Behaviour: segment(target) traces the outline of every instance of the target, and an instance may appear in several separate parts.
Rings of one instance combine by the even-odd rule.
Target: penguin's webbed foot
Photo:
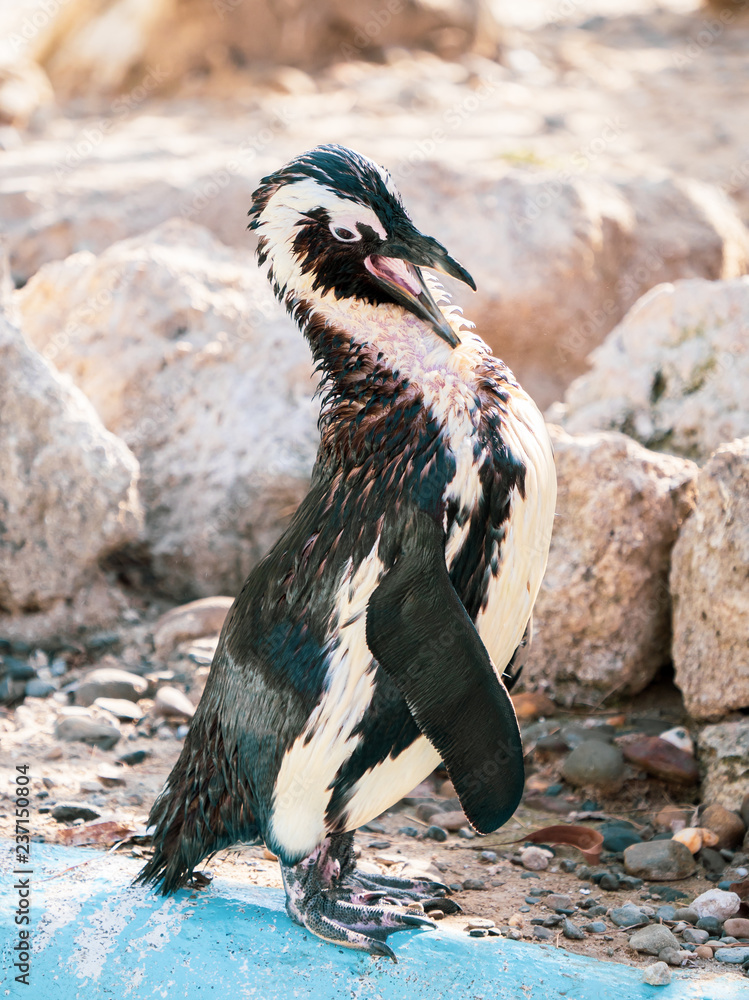
[[[433,929],[437,925],[425,915],[425,908],[436,909],[449,913],[461,909],[452,901],[444,898],[446,886],[427,880],[411,880],[361,873],[354,869],[353,834],[337,834],[329,836],[316,851],[297,865],[289,866],[280,864],[286,892],[286,909],[293,920],[324,940],[397,960],[386,939],[393,933],[417,927]]]

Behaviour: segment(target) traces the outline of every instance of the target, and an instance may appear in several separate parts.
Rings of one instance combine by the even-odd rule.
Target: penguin
[[[438,241],[417,230],[388,171],[346,147],[322,144],[262,179],[249,211],[259,264],[309,344],[319,377],[320,443],[308,493],[281,538],[253,569],[226,618],[204,692],[177,762],[150,813],[154,852],[137,879],[169,894],[186,884],[202,859],[234,844],[264,844],[279,858],[289,917],[326,941],[395,958],[387,937],[406,928],[436,926],[425,912],[459,910],[440,882],[365,874],[355,868],[353,832],[394,805],[443,761],[471,826],[481,834],[496,830],[512,816],[523,794],[523,747],[509,692],[513,677],[510,667],[529,630],[532,609],[546,566],[557,492],[552,449],[542,415],[507,367],[472,330],[432,272],[446,274],[476,290],[473,278]]]

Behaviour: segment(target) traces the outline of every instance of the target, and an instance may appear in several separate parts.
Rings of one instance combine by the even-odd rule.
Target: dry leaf
[[[68,846],[77,846],[92,845],[108,847],[120,841],[128,839],[134,832],[133,827],[117,821],[95,821],[87,824],[58,831],[58,842]]]
[[[599,861],[602,849],[603,835],[589,827],[573,825],[553,825],[535,831],[530,834],[526,834],[511,843],[530,841],[543,844],[573,846],[581,852],[587,862],[594,864]]]

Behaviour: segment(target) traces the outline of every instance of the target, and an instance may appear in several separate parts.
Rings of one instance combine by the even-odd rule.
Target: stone
[[[569,919],[565,918],[562,922],[562,930],[564,937],[570,940],[581,940],[585,939],[585,932]]]
[[[735,915],[739,910],[741,903],[740,897],[734,892],[717,889],[710,889],[697,897],[692,903],[690,907],[700,918],[713,917],[721,922]]]
[[[703,462],[724,442],[749,435],[749,409],[745,406],[749,388],[749,345],[745,333],[749,318],[749,276],[718,282],[697,279],[659,285],[642,297],[590,358],[591,369],[568,387],[562,412],[564,427],[573,434],[595,430],[624,430],[646,446]]]
[[[749,562],[749,441],[748,437],[720,445],[697,477],[697,505],[684,524],[673,552],[670,585],[673,598],[673,654],[676,684],[682,690],[686,709],[695,719],[715,717],[749,705],[749,590],[744,569]],[[748,347],[746,384],[749,388],[749,351]]]
[[[679,749],[689,754],[694,755],[694,743],[687,729],[683,727],[675,727],[659,734],[660,738],[670,743]]]
[[[25,683],[25,693],[26,697],[46,698],[55,693],[57,689],[55,684],[49,681],[43,680],[36,678],[32,678]]]
[[[119,729],[114,726],[81,717],[70,717],[59,719],[55,726],[55,735],[58,739],[68,742],[82,742],[96,746],[103,750],[111,749],[118,741],[121,735]]]
[[[183,718],[188,719],[192,718],[195,712],[195,707],[186,694],[176,687],[166,685],[157,690],[154,700],[154,709],[157,714],[170,718]]]
[[[665,948],[673,948],[678,949],[679,945],[678,941],[671,931],[663,924],[652,924],[634,932],[629,939],[629,945],[634,951],[653,955],[657,955]]]
[[[145,537],[157,586],[178,599],[238,592],[251,568],[277,538],[293,510],[306,493],[319,438],[311,359],[303,338],[285,316],[268,283],[246,251],[238,253],[218,243],[207,231],[184,220],[173,220],[150,232],[112,246],[98,257],[86,251],[44,266],[19,293],[18,303],[32,343],[85,392],[106,426],[128,443],[141,463],[140,489],[145,509]]]
[[[685,878],[694,873],[696,867],[693,857],[686,846],[673,840],[653,841],[629,846],[624,853],[624,864],[627,874],[653,881],[671,881]]]
[[[716,845],[718,849],[736,849],[742,844],[746,829],[744,822],[740,815],[716,803],[706,807],[701,815],[701,823],[715,833],[717,840]]]
[[[429,839],[439,842],[443,842],[447,840],[448,834],[444,828],[438,825],[430,825],[425,832],[425,836]]]
[[[598,830],[604,837],[602,846],[603,850],[615,853],[623,852],[627,847],[634,843],[638,843],[643,840],[640,836],[634,829],[630,829],[623,826],[620,826],[613,824],[605,824]]]
[[[686,922],[692,924],[696,924],[699,918],[696,912],[688,907],[682,907],[676,909],[674,916],[674,920]]]
[[[462,810],[451,810],[432,815],[438,815],[440,825],[446,830],[450,832],[457,832],[467,824],[467,820],[465,814]]]
[[[712,960],[713,956],[713,949],[709,947],[705,946],[697,946],[694,952],[695,956],[703,960]]]
[[[607,743],[593,739],[581,744],[572,751],[563,764],[562,775],[570,783],[577,786],[594,786],[607,791],[614,791],[621,786],[624,772],[624,760],[620,749]]]
[[[462,886],[464,890],[481,891],[487,888],[486,884],[483,880],[470,878],[463,881]]]
[[[157,655],[163,660],[168,659],[169,655],[180,643],[219,634],[227,614],[233,602],[233,598],[222,596],[212,596],[187,603],[172,609],[160,617],[153,628],[154,647]]]
[[[663,780],[680,784],[696,784],[699,780],[699,770],[693,756],[669,742],[657,736],[634,738],[621,745],[625,758],[645,772]]]
[[[112,667],[102,667],[89,672],[82,679],[75,693],[75,705],[86,706],[93,705],[97,698],[124,699],[134,702],[146,695],[148,684],[144,678],[131,672]]]
[[[703,929],[689,927],[683,931],[682,935],[684,942],[700,945],[704,944],[709,939],[709,932]]]
[[[711,830],[704,828],[686,827],[673,834],[672,840],[685,844],[693,855],[698,853],[705,846],[714,846],[718,839],[716,834]]]
[[[94,702],[94,706],[100,708],[116,717],[119,721],[130,722],[134,722],[140,720],[144,714],[142,708],[136,703],[128,699],[117,698],[97,697]]]
[[[719,804],[729,809],[737,808],[749,791],[749,718],[736,721],[707,725],[701,731],[698,738],[699,755],[705,774],[702,785],[702,799],[713,804]]]
[[[708,877],[715,882],[723,873],[727,864],[721,853],[709,847],[703,846],[699,856],[700,862],[705,869]]]
[[[713,956],[715,960],[727,964],[743,964],[749,960],[749,947],[741,948],[731,948],[723,947],[714,951]]]
[[[605,922],[601,921],[593,921],[583,926],[585,930],[591,933],[605,933],[607,929]]]
[[[690,952],[677,947],[666,947],[660,951],[658,956],[661,961],[665,961],[669,966],[682,966],[690,958]]]
[[[741,917],[731,917],[724,921],[723,929],[724,933],[739,939],[749,938],[749,918]]]
[[[612,909],[609,914],[609,917],[614,924],[619,927],[628,927],[642,923],[645,918],[641,910],[633,904],[625,904],[624,906]]]
[[[99,563],[139,539],[143,521],[138,489],[139,469],[137,460],[121,439],[106,430],[88,399],[29,345],[19,328],[0,311],[0,425],[14,431],[0,435],[0,503],[3,543],[0,547],[0,632],[7,635],[17,631],[14,619],[66,607],[82,587],[105,581]],[[58,316],[50,319],[51,335],[59,334],[63,320]]]
[[[647,984],[653,986],[662,986],[670,984],[671,980],[671,973],[667,963],[663,961],[659,961],[647,967],[643,970],[643,981]]]
[[[529,871],[539,871],[547,869],[553,856],[550,852],[540,847],[531,846],[523,849],[520,853],[520,858],[522,866]]]
[[[671,606],[668,584],[671,551],[682,522],[692,509],[697,466],[684,459],[648,451],[623,434],[597,433],[574,436],[550,425],[558,480],[557,512],[547,569],[534,610],[534,641],[525,659],[524,674],[528,682],[549,682],[557,700],[572,702],[581,691],[595,689],[635,693],[643,689],[670,656]]]
[[[97,770],[97,778],[106,788],[115,787],[122,787],[126,785],[125,773],[123,767],[117,767],[116,765],[102,764]]]
[[[551,717],[558,713],[557,706],[549,697],[541,692],[526,692],[510,696],[517,718],[521,721],[532,721],[544,717]]]
[[[80,819],[86,822],[94,820],[100,817],[101,813],[95,808],[83,803],[59,803],[52,808],[51,813],[52,817],[58,822],[73,822]]]
[[[655,824],[658,829],[664,831],[675,832],[689,825],[690,813],[686,810],[673,805],[668,805],[659,810],[655,817]]]
[[[551,909],[566,909],[570,907],[572,901],[570,896],[564,894],[550,893],[544,900],[545,904]]]
[[[607,872],[602,876],[598,882],[599,887],[603,890],[608,891],[616,891],[619,887],[619,877],[613,873]]]

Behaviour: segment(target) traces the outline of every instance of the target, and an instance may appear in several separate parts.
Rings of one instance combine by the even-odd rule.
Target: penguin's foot
[[[446,887],[439,883],[426,880],[411,880],[366,874],[356,871],[353,850],[353,833],[330,835],[314,853],[295,866],[280,865],[286,892],[286,907],[290,917],[316,935],[333,943],[396,959],[386,940],[392,933],[416,927],[436,928],[434,922],[425,915],[425,909],[441,909],[445,912],[455,912],[460,909],[453,901],[445,899]]]

